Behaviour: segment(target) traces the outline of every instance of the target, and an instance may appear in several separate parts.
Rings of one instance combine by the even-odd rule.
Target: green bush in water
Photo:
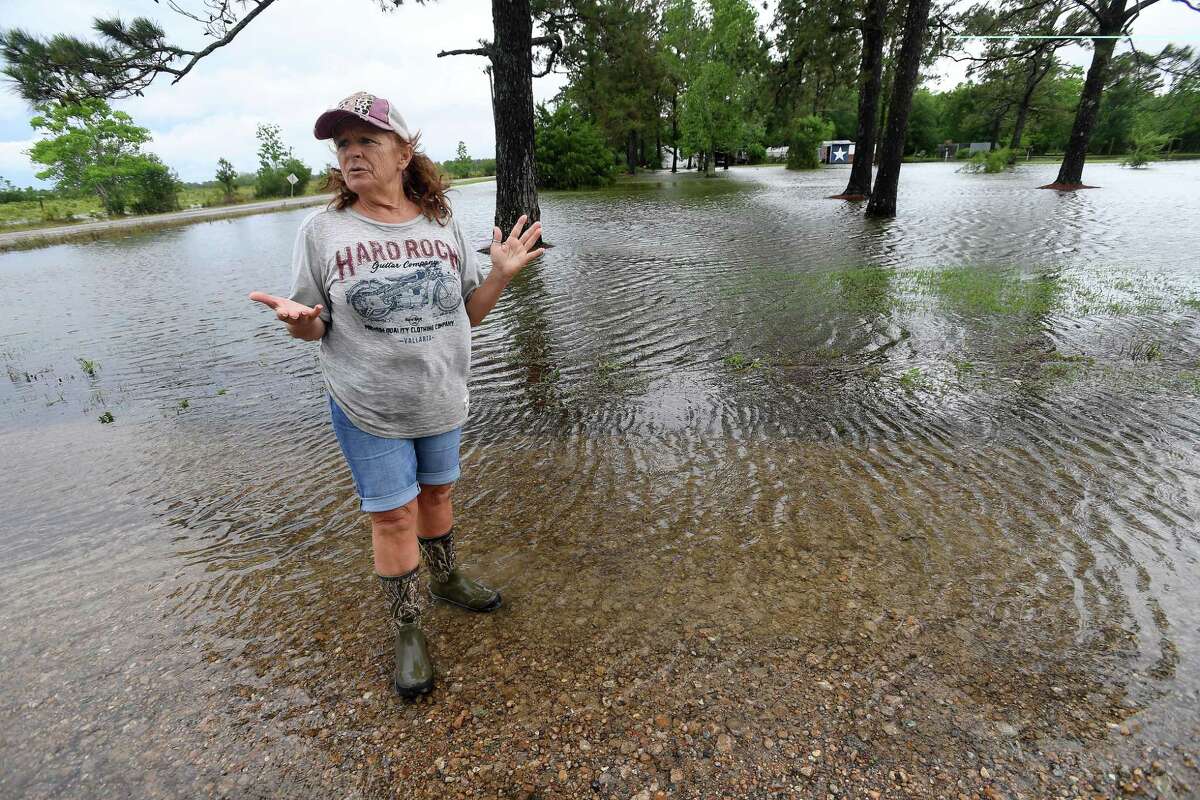
[[[1002,172],[1009,168],[1010,148],[1005,147],[992,150],[976,152],[959,170],[964,172],[975,173],[983,172],[988,173],[997,173]]]
[[[747,153],[748,163],[752,165],[762,164],[766,161],[767,153],[765,146],[759,143],[752,143],[747,148]]]
[[[1170,135],[1150,132],[1135,133],[1133,147],[1121,163],[1122,167],[1142,168],[1157,158],[1170,139]]]
[[[559,104],[552,113],[545,105],[538,106],[535,122],[535,150],[537,185],[542,188],[557,189],[574,189],[596,187],[612,181],[615,164],[615,156],[605,143],[600,131],[571,104],[563,102]]]
[[[834,124],[818,116],[810,116],[797,119],[793,125],[792,134],[790,141],[787,165],[787,169],[814,169],[819,167],[819,158],[818,149],[822,141],[830,139],[835,131]]]

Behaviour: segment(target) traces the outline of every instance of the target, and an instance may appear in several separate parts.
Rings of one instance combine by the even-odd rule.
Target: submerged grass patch
[[[1026,269],[959,266],[954,267],[900,269],[884,267],[856,267],[823,273],[805,273],[776,268],[754,270],[731,291],[739,295],[738,301],[758,313],[799,308],[834,310],[857,316],[938,310],[965,317],[1015,317],[1035,319],[1058,313],[1073,316],[1125,316],[1200,311],[1200,285],[1188,285],[1171,276],[1116,267]]]

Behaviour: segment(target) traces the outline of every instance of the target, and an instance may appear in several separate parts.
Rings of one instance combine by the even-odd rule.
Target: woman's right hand
[[[289,299],[255,291],[249,294],[249,299],[263,304],[275,311],[277,318],[287,324],[291,333],[299,338],[320,338],[324,331],[324,324],[320,317],[323,306],[319,304],[311,308]],[[315,337],[306,334],[316,333]]]

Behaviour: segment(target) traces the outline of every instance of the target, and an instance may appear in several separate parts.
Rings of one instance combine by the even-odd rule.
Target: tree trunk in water
[[[882,144],[879,165],[873,189],[865,214],[869,217],[895,217],[898,181],[913,95],[916,89],[924,36],[928,24],[931,0],[909,0],[904,23],[903,38],[897,64],[886,131]]]
[[[671,173],[677,173],[678,130],[677,123],[677,109],[678,91],[676,90],[673,95],[672,100],[672,158]]]
[[[863,38],[863,52],[859,78],[859,97],[855,152],[850,177],[844,195],[870,196],[871,190],[872,163],[876,139],[876,128],[875,124],[881,93],[884,37],[883,32],[883,22],[886,11],[886,0],[869,0],[861,27]]]
[[[1087,149],[1097,116],[1102,92],[1112,55],[1117,39],[1094,39],[1094,54],[1085,81],[1071,134],[1058,175],[1053,183],[1041,188],[1083,188],[1082,175]],[[1101,35],[1117,35],[1120,31],[1120,26],[1102,25]],[[1121,5],[1123,14],[1124,0],[1117,0],[1116,5]]]
[[[631,175],[636,174],[636,132],[632,129],[630,129],[627,136],[626,151],[627,173]]]
[[[530,224],[540,220],[540,210],[535,182],[534,141],[531,44],[532,36],[532,19],[529,0],[492,0],[494,35],[493,52],[491,58],[494,76],[495,100],[493,106],[496,142],[496,177],[497,185],[495,223],[507,234],[521,215],[528,215]]]

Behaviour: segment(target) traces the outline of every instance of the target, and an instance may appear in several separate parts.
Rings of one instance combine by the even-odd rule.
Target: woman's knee
[[[418,499],[420,503],[430,505],[438,505],[446,503],[450,501],[450,497],[454,484],[449,482],[449,484],[429,485],[422,485]]]
[[[403,532],[415,525],[417,500],[413,500],[403,506],[385,511],[370,512],[373,530],[383,533]]]

